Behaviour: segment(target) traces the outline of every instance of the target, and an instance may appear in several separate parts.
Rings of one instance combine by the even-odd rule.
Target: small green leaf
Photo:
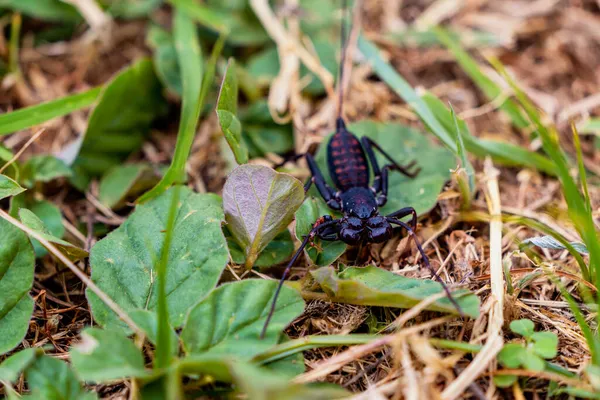
[[[161,85],[155,74],[152,61],[148,59],[143,59],[118,74],[105,88],[98,103],[92,112],[88,122],[88,126],[76,160],[73,166],[75,173],[86,176],[100,176],[112,167],[121,163],[133,152],[139,149],[148,133],[152,122],[165,112],[165,104],[161,92]]]
[[[333,267],[325,267],[312,271],[311,274],[332,301],[359,305],[380,306],[404,308],[410,308],[432,295],[443,292],[441,285],[437,282],[429,280],[421,280],[409,278],[372,266],[362,268],[356,267],[348,268],[338,274]],[[454,298],[460,306],[465,315],[475,318],[479,316],[479,298],[475,295],[463,290],[453,292]],[[428,310],[448,312],[456,314],[457,310],[447,298],[443,298],[428,306]]]
[[[23,166],[21,179],[24,185],[30,188],[37,182],[49,182],[52,180],[63,177],[72,177],[72,170],[62,161],[53,156],[47,155],[41,155],[39,156],[34,156],[28,159]]]
[[[12,355],[4,360],[0,365],[0,381],[15,382],[19,377],[22,371],[26,369],[34,360],[36,356],[42,349],[37,348],[26,348]]]
[[[497,357],[498,361],[507,368],[512,369],[519,368],[523,364],[524,360],[527,356],[527,352],[525,348],[522,344],[516,343],[507,343],[502,349],[499,353]]]
[[[150,47],[154,50],[153,55],[153,59],[156,71],[159,78],[168,89],[177,95],[181,96],[183,92],[179,62],[177,56],[177,52],[172,35],[157,24],[152,24],[149,29],[147,34],[146,41]]]
[[[506,388],[511,386],[517,381],[518,377],[514,375],[497,375],[493,378],[495,386],[502,388]]]
[[[238,91],[238,84],[234,58],[230,59],[227,66],[220,90],[217,105],[216,111],[221,129],[233,153],[238,164],[244,164],[248,162],[248,151],[242,138],[242,127],[237,115]]]
[[[214,290],[211,294],[191,309],[184,326],[181,336],[184,348],[187,353],[204,353],[233,355],[243,359],[249,359],[277,343],[282,330],[304,311],[304,303],[298,292],[283,286],[276,305],[276,310],[268,327],[265,337],[261,340],[260,335],[272,304],[273,296],[278,282],[272,281],[250,279],[222,285]]]
[[[35,257],[32,246],[24,233],[4,219],[0,219],[0,294],[0,351],[1,355],[11,350],[19,344],[28,330],[29,322],[33,309],[34,303],[29,294],[33,281]]]
[[[44,232],[56,238],[61,239],[65,233],[65,228],[62,222],[62,214],[59,208],[50,202],[45,200],[39,201],[35,201],[28,203],[28,207],[31,212],[37,216],[43,225]],[[37,258],[40,258],[47,254],[47,251],[36,239],[30,238],[35,251]],[[81,256],[83,257],[87,256],[87,252]]]
[[[314,197],[310,196],[305,199],[302,205],[295,214],[296,221],[295,232],[298,240],[303,240],[304,236],[308,235],[317,219],[326,215],[330,215],[335,218],[339,216],[334,213],[326,204],[321,197]],[[327,266],[331,264],[345,252],[348,245],[341,241],[324,241],[318,238],[314,238],[315,247],[307,246],[305,251],[313,262],[318,266]]]
[[[138,309],[155,310],[157,306],[156,271],[164,239],[169,208],[175,187],[146,204],[137,206],[135,210],[123,224],[100,241],[92,248],[90,257],[92,280],[127,312]],[[189,308],[213,289],[228,261],[229,256],[221,226],[224,217],[220,198],[213,194],[197,194],[185,187],[181,187],[177,214],[167,269],[167,287],[170,322],[173,327],[180,327]],[[102,326],[112,325],[124,326],[113,313],[93,292],[86,290],[95,321]]]
[[[101,203],[110,208],[115,208],[122,204],[126,199],[137,195],[156,184],[159,178],[150,164],[142,163],[137,164],[119,165],[112,168],[104,175],[100,181],[99,188],[99,199]]]
[[[552,236],[546,235],[547,236],[528,238],[523,241],[524,244],[531,244],[538,247],[542,248],[562,250],[566,249],[566,247]],[[584,254],[588,254],[588,250],[584,243],[578,242],[570,242],[571,246],[580,253]]]
[[[81,341],[71,348],[70,354],[73,367],[79,377],[87,382],[102,383],[127,378],[143,378],[150,375],[144,366],[144,358],[142,353],[126,335],[119,331],[88,328],[81,333]]]
[[[17,182],[10,178],[4,175],[0,175],[0,200],[11,196],[15,196],[21,193],[26,190],[20,186]]]
[[[512,332],[520,335],[526,338],[530,338],[534,331],[534,324],[531,320],[527,319],[522,319],[518,320],[515,320],[510,323],[510,328]]]
[[[288,230],[286,230],[275,237],[265,248],[258,257],[255,263],[255,267],[267,267],[279,264],[289,259],[294,251],[294,243]],[[232,261],[237,264],[245,264],[245,256],[244,252],[235,241],[229,231],[225,227],[224,232],[226,236],[229,249]]]
[[[81,17],[77,11],[76,8],[71,5],[58,0],[0,0],[0,8],[7,8],[16,12],[19,12],[32,17],[47,21],[52,21],[64,23],[69,22],[77,22],[81,20]]]
[[[581,125],[577,130],[581,133],[585,133],[596,134],[600,133],[600,118],[591,118]]]
[[[532,351],[527,351],[523,359],[522,365],[528,370],[533,371],[543,371],[545,368],[545,364],[544,360],[537,355]]]
[[[87,392],[78,381],[75,375],[64,361],[44,355],[42,355],[35,360],[26,370],[26,377],[31,394],[35,398],[49,400],[89,400],[98,398],[95,393]]]
[[[447,149],[433,144],[424,134],[409,127],[393,123],[382,123],[366,120],[348,125],[348,129],[359,138],[366,136],[372,139],[384,149],[392,154],[396,162],[402,165],[416,160],[421,170],[416,178],[412,179],[394,171],[389,172],[389,188],[387,204],[380,210],[382,214],[388,214],[407,206],[414,207],[418,215],[424,214],[430,211],[437,202],[437,198],[444,185],[451,178],[450,169],[456,168],[456,159],[454,154]],[[316,159],[329,184],[333,184],[329,177],[326,158],[326,152],[327,146],[320,146]],[[389,163],[382,155],[375,151],[380,167]]]
[[[273,238],[283,231],[292,220],[295,212],[300,206],[304,198],[304,192],[302,184],[295,178],[289,175],[276,172],[268,167],[256,165],[241,165],[236,168],[227,179],[223,191],[223,204],[225,215],[230,231],[240,246],[244,249],[246,256],[246,267],[251,268],[257,260],[258,256]]]
[[[53,235],[46,227],[41,219],[33,212],[23,208],[19,210],[19,216],[24,225],[33,230],[45,239],[56,246],[59,250],[67,255],[71,260],[78,260],[87,257],[88,252],[76,246]],[[39,243],[36,240],[35,243]]]
[[[545,359],[551,359],[557,356],[558,338],[556,334],[552,332],[536,332],[530,337],[533,341],[533,351],[539,356]]]

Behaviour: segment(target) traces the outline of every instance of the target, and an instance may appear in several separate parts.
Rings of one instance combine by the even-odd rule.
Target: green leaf
[[[497,375],[493,378],[495,386],[502,388],[506,388],[511,386],[517,381],[518,377],[514,375]]]
[[[0,8],[7,8],[16,12],[19,12],[25,15],[47,21],[52,21],[64,23],[67,22],[78,22],[82,19],[75,7],[59,0],[0,0]]]
[[[534,371],[543,371],[545,368],[545,364],[544,360],[537,355],[532,351],[528,350],[523,358],[522,364],[527,370]]]
[[[360,305],[406,308],[413,307],[421,301],[435,294],[442,293],[443,289],[439,283],[434,281],[408,278],[373,266],[363,267],[349,267],[338,274],[333,267],[323,267],[310,272],[311,274],[332,301]],[[465,315],[475,318],[479,316],[479,297],[464,290],[454,291],[453,296],[463,311]],[[447,312],[456,314],[457,310],[447,298],[443,298],[428,306],[428,310]]]
[[[0,364],[0,381],[11,382],[15,382],[19,377],[22,371],[26,369],[34,360],[36,356],[42,349],[37,348],[27,348],[11,355]]]
[[[11,196],[15,196],[25,191],[27,189],[22,188],[17,182],[10,178],[4,175],[0,175],[0,200]]]
[[[298,240],[303,240],[304,236],[308,235],[317,219],[326,215],[330,215],[335,218],[340,216],[332,211],[320,197],[314,197],[310,196],[305,199],[302,205],[297,211],[295,216],[296,220],[295,233]],[[315,247],[307,247],[305,251],[313,262],[319,266],[326,266],[331,264],[345,252],[347,248],[347,244],[341,241],[324,241],[316,237],[314,241]]]
[[[100,181],[98,198],[101,203],[110,208],[116,208],[124,203],[127,198],[134,197],[158,182],[158,178],[154,169],[150,164],[144,163],[139,164],[119,165],[114,167],[107,171]]]
[[[259,337],[273,301],[273,295],[277,286],[277,282],[273,281],[250,279],[222,285],[214,290],[211,294],[191,309],[182,332],[181,337],[186,353],[204,353],[233,355],[243,359],[248,359],[278,343],[281,331],[304,311],[304,303],[299,293],[291,288],[283,287],[276,304],[276,309],[263,340]]]
[[[551,359],[557,356],[558,338],[556,334],[552,332],[536,332],[531,335],[531,339],[533,340],[533,351],[539,356],[545,359]]]
[[[152,122],[165,111],[165,104],[161,92],[161,85],[154,72],[152,61],[148,59],[143,59],[118,74],[105,88],[98,103],[90,116],[87,129],[76,160],[73,165],[75,172],[87,176],[100,176],[112,167],[121,163],[133,152],[139,149],[148,133]]]
[[[233,153],[238,164],[244,164],[248,162],[248,151],[242,138],[242,127],[237,115],[238,91],[238,84],[234,58],[230,59],[220,88],[216,111],[221,129]]]
[[[107,11],[112,15],[119,18],[131,19],[147,17],[163,3],[163,0],[113,0],[110,5]]]
[[[181,77],[180,72],[180,68],[177,56],[177,52],[173,38],[171,34],[158,25],[152,24],[149,29],[147,34],[146,41],[150,47],[154,50],[153,55],[153,59],[156,71],[159,78],[168,89],[177,95],[181,96],[183,92]]]
[[[102,383],[127,378],[146,378],[150,373],[144,367],[144,358],[142,353],[124,333],[115,330],[88,328],[81,333],[81,341],[71,348],[70,354],[73,367],[79,377],[87,382]]]
[[[4,219],[0,219],[0,294],[0,350],[0,354],[4,354],[18,345],[24,337],[29,327],[29,322],[33,309],[34,303],[29,294],[33,281],[35,261],[33,249],[26,235],[20,230]]]
[[[254,265],[257,267],[267,267],[279,264],[289,259],[294,251],[294,243],[288,230],[286,230],[274,238],[259,255]],[[224,229],[224,233],[227,239],[228,246],[232,261],[237,264],[244,264],[246,259],[244,252],[237,243],[236,243],[228,229]]]
[[[31,227],[35,226],[37,227],[41,223],[40,230],[54,238],[52,240],[60,239],[64,236],[65,230],[62,221],[62,215],[60,209],[50,202],[45,200],[39,201],[34,201],[28,204],[30,210],[40,221],[35,221]],[[47,250],[36,239],[30,238],[36,254],[37,259],[47,254]],[[82,258],[87,256],[87,252],[80,249],[83,253],[79,255]],[[71,245],[70,245],[67,247],[76,247]]]
[[[271,371],[275,374],[283,375],[290,379],[305,372],[306,370],[305,361],[303,353],[300,351],[266,364],[263,366],[267,369]],[[290,343],[291,339],[285,334],[283,336],[284,340],[278,344]]]
[[[367,120],[351,124],[347,128],[359,138],[366,136],[374,140],[384,149],[388,149],[399,164],[406,164],[414,160],[422,170],[414,180],[396,172],[390,170],[389,179],[388,203],[380,210],[382,214],[388,214],[407,206],[414,207],[418,215],[424,214],[430,211],[437,202],[437,198],[445,183],[450,180],[450,169],[457,167],[454,154],[442,147],[432,144],[422,133],[402,125],[391,123],[379,123]],[[326,146],[321,146],[316,156],[317,161],[321,169],[327,177],[327,182],[333,185],[327,173]],[[382,156],[376,152],[380,167],[388,163]],[[455,143],[453,138],[451,143]]]
[[[246,268],[252,267],[260,254],[270,241],[285,229],[293,219],[294,213],[300,206],[304,198],[304,192],[302,184],[295,178],[289,175],[276,172],[270,168],[263,166],[246,164],[236,167],[226,181],[223,191],[223,205],[227,222],[230,230],[236,241],[244,250],[246,257]]]
[[[156,346],[158,337],[158,317],[156,313],[148,310],[134,310],[128,313],[138,327],[140,327],[146,334],[150,342]],[[171,326],[169,333],[170,345],[170,354],[175,355],[177,354],[179,347],[179,338]]]
[[[174,42],[177,53],[178,62],[182,84],[182,99],[181,114],[175,151],[171,165],[159,183],[152,189],[139,198],[137,202],[142,203],[156,197],[165,191],[173,184],[183,182],[185,178],[185,165],[190,152],[204,99],[203,93],[214,77],[214,67],[218,53],[220,53],[219,42],[214,47],[209,64],[203,77],[203,59],[197,31],[193,21],[183,12],[177,10],[173,17]]]
[[[26,369],[26,377],[31,394],[35,398],[49,400],[89,400],[98,398],[95,393],[87,392],[78,381],[75,375],[65,362],[45,355],[41,355]]]
[[[65,254],[72,260],[78,260],[87,257],[88,253],[84,250],[76,246],[53,235],[51,231],[48,230],[40,218],[35,213],[30,210],[23,208],[19,210],[19,217],[24,225],[33,230],[46,240],[55,245],[59,250]],[[47,203],[51,206],[53,204]]]
[[[43,103],[0,115],[0,136],[8,134],[35,126],[58,117],[66,115],[74,111],[91,106],[99,97],[103,88],[97,87],[84,92],[79,93]],[[13,0],[21,3],[21,0]],[[36,2],[39,0],[32,0]]]
[[[510,323],[510,330],[514,333],[518,334],[526,338],[530,338],[534,331],[534,324],[531,320],[527,319],[521,319],[519,320],[515,320]]]
[[[518,343],[507,343],[498,354],[497,358],[500,363],[507,368],[512,369],[519,368],[524,362],[524,360],[527,356],[527,351],[523,345]]]
[[[91,250],[90,260],[92,271],[92,280],[125,311],[140,309],[155,310],[157,305],[156,280],[156,270],[160,257],[171,200],[175,187],[147,204],[138,206],[122,225],[97,243]],[[197,194],[182,186],[180,190],[180,198],[167,269],[167,287],[170,322],[173,327],[180,327],[189,308],[213,289],[228,261],[229,257],[221,225],[224,218],[220,198],[212,194]],[[88,290],[87,295],[96,322],[103,326],[121,324],[117,316],[92,292]]]
[[[51,155],[40,155],[38,156],[34,156],[28,159],[23,166],[21,173],[22,173],[21,182],[26,186],[30,188],[37,182],[49,182],[52,180],[63,177],[68,177],[72,176],[72,171],[64,162]]]
[[[591,133],[593,134],[600,133],[600,118],[591,118],[581,125],[578,129],[580,133]]]
[[[538,247],[542,248],[563,250],[567,248],[552,236],[546,235],[547,236],[528,238],[523,241],[524,244],[531,244]],[[588,254],[588,250],[584,243],[578,242],[570,242],[571,246],[580,253],[584,254]]]

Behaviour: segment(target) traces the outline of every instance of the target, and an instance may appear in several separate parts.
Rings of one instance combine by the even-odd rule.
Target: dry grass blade
[[[0,174],[8,167],[14,163],[15,161],[19,159],[19,158],[28,147],[32,144],[45,132],[45,128],[42,128],[33,135],[13,157],[0,168]]]

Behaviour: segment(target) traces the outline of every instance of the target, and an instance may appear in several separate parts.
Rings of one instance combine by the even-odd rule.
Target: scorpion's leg
[[[324,178],[322,173],[312,155],[306,153],[306,160],[312,175],[311,182],[313,182],[317,188],[320,194],[330,208],[334,210],[340,210],[341,208],[340,202],[337,196],[335,191],[327,184]],[[306,183],[305,190],[309,190],[307,189],[310,188],[310,183]]]
[[[420,167],[413,171],[409,171],[416,165],[416,159],[404,166],[399,165],[393,158],[374,141],[368,137],[364,136],[361,139],[361,143],[371,162],[373,164],[376,164],[376,158],[373,149],[377,149],[390,163],[388,169],[397,170],[408,177],[413,178],[417,176],[420,171]],[[374,166],[374,173],[379,169]]]
[[[322,218],[319,218],[307,236],[306,234],[300,246],[286,267],[274,294],[269,312],[261,333],[261,340],[265,335],[270,321],[275,311],[276,302],[284,282],[291,268],[309,242],[313,240],[315,236],[319,236],[320,233],[338,225],[340,220],[334,220],[328,219],[324,223]]]
[[[417,225],[417,214],[414,208],[412,207],[406,207],[399,210],[388,215],[387,218],[394,218],[401,219],[406,216],[411,215],[412,216],[410,222],[411,228],[412,226],[413,231],[416,231]]]
[[[428,258],[425,253],[413,229],[407,224],[400,220],[396,218],[391,217],[387,217],[388,222],[398,225],[404,228],[412,238],[417,248],[421,255],[426,266],[430,271],[435,279],[441,284],[448,298],[454,306],[458,312],[461,317],[464,317],[464,313],[462,309],[458,304],[451,294],[447,286],[439,276],[435,270],[431,265]]]

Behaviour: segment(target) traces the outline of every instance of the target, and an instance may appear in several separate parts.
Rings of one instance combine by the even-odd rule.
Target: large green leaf
[[[90,258],[93,281],[126,311],[141,309],[155,310],[157,304],[156,289],[156,270],[160,257],[170,204],[174,188],[146,204],[140,205],[120,227],[101,240],[92,248]],[[167,287],[170,322],[174,327],[180,326],[188,309],[213,289],[228,261],[229,257],[221,225],[224,218],[220,198],[212,194],[197,194],[181,186],[179,203],[167,269]],[[88,289],[87,294],[96,322],[101,325],[113,325],[119,322],[117,316]]]
[[[126,199],[137,195],[156,184],[159,179],[152,165],[145,163],[135,163],[137,164],[119,165],[112,168],[101,178],[99,186],[99,199],[101,203],[110,208],[115,208],[123,204]]]
[[[0,219],[0,294],[0,351],[0,355],[10,351],[20,343],[27,331],[34,304],[29,294],[33,281],[35,256],[31,245],[26,235],[20,230],[4,219]]]
[[[277,343],[283,329],[304,311],[304,303],[299,293],[291,288],[283,287],[277,301],[276,308],[267,330],[265,337],[261,340],[260,335],[273,301],[273,295],[277,286],[277,282],[273,281],[250,279],[222,285],[214,290],[211,294],[191,309],[181,335],[184,348],[187,353],[209,353],[234,355],[244,359],[249,359]]]
[[[18,379],[22,371],[26,369],[35,359],[37,354],[42,351],[41,348],[27,348],[13,354],[1,362],[0,367],[0,381],[10,382],[12,383]]]
[[[150,374],[145,368],[144,357],[142,353],[135,345],[123,332],[107,329],[88,328],[81,333],[82,340],[71,348],[70,354],[73,367],[80,378],[88,382],[106,382],[126,378],[144,378]]]
[[[354,267],[348,268],[338,274],[333,267],[325,267],[312,271],[311,274],[333,301],[358,305],[381,306],[404,308],[410,308],[430,296],[443,292],[442,286],[437,282],[430,280],[422,280],[409,278],[372,266],[362,268]],[[479,298],[475,295],[462,290],[453,293],[453,295],[465,315],[475,318],[479,315]],[[447,298],[442,298],[428,307],[429,310],[448,312],[456,314],[457,310]]]
[[[0,200],[11,196],[15,196],[22,192],[26,190],[20,186],[17,182],[10,178],[4,175],[0,175]]]
[[[302,205],[296,213],[296,227],[295,232],[298,240],[303,240],[304,236],[308,235],[317,219],[326,215],[330,215],[335,218],[340,217],[335,212],[328,207],[322,198],[309,196],[304,201]],[[314,263],[319,266],[326,266],[332,263],[345,252],[348,245],[341,241],[324,241],[318,238],[314,239],[315,246],[307,246],[306,252]]]
[[[402,165],[416,160],[421,170],[417,177],[413,179],[406,177],[398,172],[390,171],[389,176],[389,183],[388,202],[381,210],[381,214],[388,214],[404,207],[413,206],[418,214],[425,214],[435,206],[439,194],[444,185],[450,178],[450,169],[455,168],[457,164],[455,157],[449,150],[431,143],[425,135],[409,127],[393,123],[382,123],[366,120],[348,125],[348,129],[359,138],[365,136],[371,138],[390,154],[396,162]],[[327,174],[326,151],[326,146],[321,146],[317,154],[316,159],[330,184],[334,185]],[[376,152],[380,167],[388,163],[385,158]]]
[[[267,267],[279,264],[289,259],[294,251],[294,243],[288,230],[286,230],[274,238],[259,255],[254,265],[257,267]],[[237,264],[244,264],[246,259],[244,252],[235,241],[228,230],[226,228],[224,232],[226,236],[232,261]]]
[[[41,355],[26,370],[26,377],[31,394],[35,398],[49,400],[89,400],[97,398],[96,394],[85,390],[79,382],[74,374],[71,370],[66,362],[45,355]]]
[[[87,129],[78,155],[73,166],[76,172],[89,176],[99,176],[112,167],[119,164],[133,152],[139,149],[148,133],[152,122],[165,111],[164,100],[161,94],[161,85],[154,72],[152,61],[148,59],[143,59],[123,71],[106,86],[97,105],[90,116]]]
[[[261,251],[267,246],[269,242],[285,229],[292,220],[294,213],[301,205],[304,197],[303,185],[296,179],[289,175],[276,172],[268,167],[256,165],[241,165],[236,168],[227,179],[223,191],[223,204],[225,215],[230,231],[238,243],[245,251],[247,268],[253,266]]]
[[[51,155],[40,155],[29,158],[22,167],[20,181],[26,186],[31,188],[36,182],[49,182],[54,179],[62,177],[70,177],[72,173],[71,169],[62,161]]]
[[[238,91],[238,84],[235,65],[235,61],[230,59],[223,79],[218,98],[216,111],[221,129],[233,153],[238,164],[244,164],[248,162],[248,151],[242,138],[242,127],[237,115]]]
[[[87,257],[88,253],[84,250],[54,235],[52,231],[47,228],[44,223],[33,211],[23,208],[19,210],[19,216],[24,225],[33,230],[46,240],[53,244],[62,252],[68,256],[71,260],[78,260]],[[41,244],[36,240],[32,238],[32,241],[36,250],[41,252]],[[51,203],[47,203],[46,206],[54,207]],[[56,228],[52,229],[56,232]],[[47,213],[47,210],[42,212]]]
[[[81,17],[74,6],[58,0],[0,0],[0,8],[7,8],[14,11],[24,13],[22,14],[41,19],[46,21],[67,22],[77,22],[81,20]]]

